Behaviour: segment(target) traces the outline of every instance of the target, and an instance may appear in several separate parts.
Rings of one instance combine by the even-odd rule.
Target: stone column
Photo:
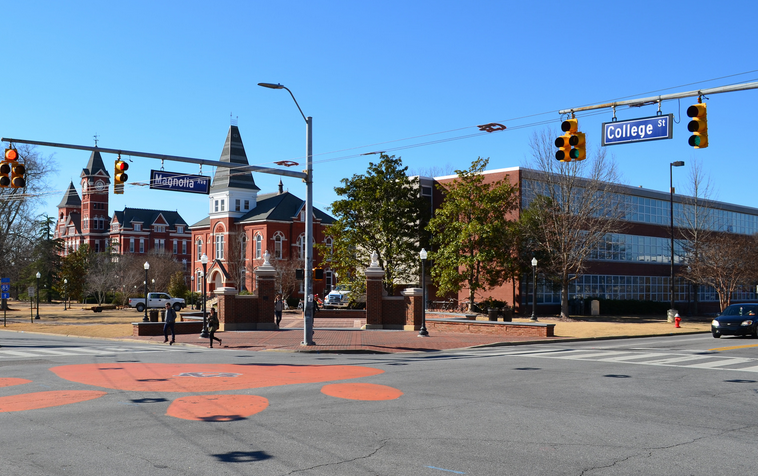
[[[420,330],[423,310],[423,290],[420,288],[409,288],[402,291],[401,294],[405,297],[406,309],[406,317],[404,330],[409,331],[415,331]]]
[[[266,251],[263,264],[255,269],[257,296],[258,294],[257,307],[257,329],[275,330],[277,327],[275,323],[274,309],[275,289],[275,281],[276,269],[270,264],[268,251]]]
[[[383,328],[382,319],[382,312],[383,288],[382,281],[385,274],[384,270],[380,267],[377,254],[373,252],[370,266],[365,270],[366,280],[366,329],[379,329]]]
[[[238,314],[235,307],[235,300],[237,293],[236,288],[230,287],[222,287],[216,289],[215,294],[217,298],[218,308],[219,331],[231,330],[236,328],[239,318]]]

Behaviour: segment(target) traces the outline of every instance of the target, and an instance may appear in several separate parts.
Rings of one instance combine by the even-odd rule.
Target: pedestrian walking
[[[172,345],[175,341],[175,329],[174,329],[176,317],[176,311],[172,307],[170,303],[166,303],[165,319],[164,326],[164,343],[168,342],[168,332],[170,329],[172,338],[169,344]]]
[[[277,294],[275,298],[275,321],[278,328],[282,319],[282,315],[284,304],[281,294]]]
[[[214,340],[218,341],[219,345],[223,344],[222,343],[221,339],[215,337],[214,334],[218,329],[220,324],[216,312],[216,308],[210,308],[210,315],[208,318],[208,327],[210,342],[210,348],[213,348],[213,342]]]

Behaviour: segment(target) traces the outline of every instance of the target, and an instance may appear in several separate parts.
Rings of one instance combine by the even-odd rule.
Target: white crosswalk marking
[[[131,353],[166,352],[174,352],[184,350],[180,347],[176,347],[152,345],[136,345],[134,346],[81,347],[58,347],[54,349],[30,347],[17,347],[12,349],[6,347],[0,348],[0,360],[10,359],[33,358],[48,357],[52,358],[59,357],[80,357],[85,355],[96,356],[109,356],[118,354]]]
[[[530,357],[553,359],[617,363],[626,364],[660,366],[750,372],[758,372],[758,358],[727,357],[714,353],[683,354],[679,352],[637,352],[629,350],[620,351],[614,350],[590,349],[561,349],[533,350],[522,350],[492,351],[474,354],[466,351],[465,355],[473,357],[495,356]]]

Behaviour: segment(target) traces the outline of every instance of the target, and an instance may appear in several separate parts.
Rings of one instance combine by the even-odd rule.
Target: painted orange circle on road
[[[32,381],[26,379],[16,378],[0,378],[0,387],[5,387],[24,384],[33,382]]]
[[[210,395],[206,396],[194,396],[178,398],[171,403],[166,414],[173,417],[188,420],[215,422],[223,422],[240,420],[264,410],[268,407],[268,400],[263,397],[251,395]]]
[[[361,366],[281,365],[197,364],[119,363],[68,365],[49,369],[63,379],[93,386],[129,391],[156,392],[177,392],[188,393],[225,391],[361,378],[381,374],[383,370]]]
[[[46,408],[76,403],[95,399],[106,395],[106,392],[96,391],[48,391],[44,392],[31,393],[0,398],[0,412],[9,412],[22,411]]]
[[[392,387],[382,385],[366,383],[343,383],[341,384],[334,384],[326,385],[320,390],[325,394],[334,397],[346,399],[371,401],[390,400],[396,399],[401,396],[403,392]]]

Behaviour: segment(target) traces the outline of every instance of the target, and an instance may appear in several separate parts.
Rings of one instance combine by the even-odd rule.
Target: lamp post
[[[64,278],[64,311],[67,310],[67,278]]]
[[[673,167],[680,167],[685,165],[685,161],[676,161],[671,163],[670,164],[670,213],[671,255],[670,278],[670,314],[668,317],[668,322],[673,322],[675,311],[675,299],[674,295],[675,291],[674,280],[674,223],[673,200],[673,195],[674,191],[673,184]]]
[[[148,313],[148,271],[150,267],[149,262],[146,261],[143,266],[145,270],[144,292],[145,294],[145,305],[143,322],[149,322]]]
[[[292,92],[287,88],[280,84],[266,83],[258,83],[258,85],[264,87],[272,89],[284,89],[288,91],[299,110],[306,123],[306,191],[305,210],[306,214],[305,233],[306,246],[305,253],[304,286],[305,290],[304,329],[304,339],[301,345],[314,345],[313,338],[313,278],[312,274],[313,262],[313,244],[312,240],[313,232],[313,212],[312,208],[313,196],[312,139],[312,117],[304,115]]]
[[[426,301],[425,273],[425,262],[427,258],[428,254],[424,248],[422,248],[419,254],[422,263],[421,272],[422,299],[422,315],[421,326],[418,337],[426,337],[429,335],[425,325]]]
[[[531,320],[533,322],[537,322],[536,311],[536,271],[538,262],[536,258],[537,257],[533,257],[531,261],[533,273],[533,291],[532,295],[533,301]]]
[[[202,338],[208,338],[209,336],[207,328],[206,309],[206,293],[207,275],[207,271],[208,257],[204,252],[201,257],[201,261],[203,268],[203,288],[202,305],[203,323],[203,327],[200,336]]]
[[[41,276],[40,272],[37,272],[36,275],[36,293],[35,291],[36,297],[36,314],[35,319],[40,319],[39,312],[39,283]]]

